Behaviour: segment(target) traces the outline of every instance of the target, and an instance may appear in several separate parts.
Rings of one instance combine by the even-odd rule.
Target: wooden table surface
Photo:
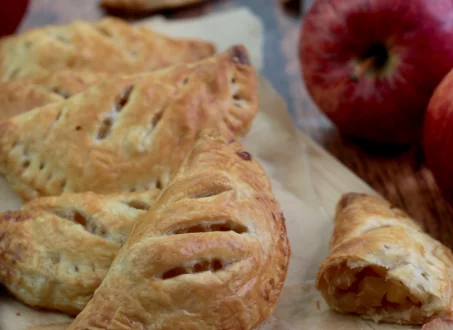
[[[375,147],[368,145],[360,146],[355,142],[341,136],[335,128],[317,108],[310,99],[301,80],[298,58],[298,46],[299,30],[303,15],[283,10],[276,0],[216,0],[182,10],[164,13],[168,18],[194,17],[239,6],[248,6],[263,20],[265,28],[264,74],[287,102],[295,124],[304,132],[316,141],[364,180],[393,203],[404,209],[417,220],[425,225],[427,231],[449,246],[453,248],[453,231],[452,210],[442,197],[429,170],[424,166],[421,152],[417,145],[406,150],[387,150],[386,154],[378,153]],[[97,6],[98,0],[32,0],[29,10],[20,30],[47,24],[67,23],[75,19],[94,20],[106,14]]]

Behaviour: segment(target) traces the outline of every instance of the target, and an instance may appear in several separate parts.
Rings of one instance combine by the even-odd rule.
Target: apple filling
[[[421,307],[421,302],[400,282],[386,279],[387,271],[385,268],[377,266],[369,266],[364,268],[352,269],[343,264],[339,266],[330,268],[324,275],[324,284],[328,294],[328,299],[331,304],[344,312],[352,313],[365,314],[371,310],[376,312],[385,311],[389,312],[416,307]]]

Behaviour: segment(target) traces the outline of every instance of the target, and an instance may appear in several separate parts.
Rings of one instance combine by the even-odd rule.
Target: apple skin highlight
[[[435,87],[453,66],[453,0],[316,0],[304,19],[300,40],[299,50],[303,77],[310,95],[318,106],[337,126],[342,133],[349,136],[374,142],[408,144],[417,140],[421,134],[426,106]]]
[[[442,81],[435,91],[428,105],[425,118],[423,136],[423,147],[425,159],[445,197],[453,204],[453,69]]]

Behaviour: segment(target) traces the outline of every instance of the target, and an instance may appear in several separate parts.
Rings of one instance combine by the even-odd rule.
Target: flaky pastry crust
[[[88,71],[77,72],[69,70],[63,70],[53,73],[51,73],[37,77],[27,77],[0,83],[0,121],[3,121],[31,110],[55,102],[62,101],[76,94],[83,92],[91,86],[102,82],[112,75],[102,73],[86,72]]]
[[[182,7],[202,2],[206,0],[101,0],[101,5],[106,8],[112,10],[117,10],[129,12],[150,12],[157,11],[165,9],[170,9]]]
[[[256,74],[249,62],[246,50],[241,46],[236,46],[219,55],[193,64],[181,65],[151,73],[110,79],[64,101],[54,103],[34,110],[0,123],[0,171],[23,199],[27,200],[42,196],[54,196],[62,193],[92,191],[105,194],[165,187],[174,171],[178,169],[199,131],[204,128],[224,128],[238,136],[247,132],[258,109]]]
[[[81,311],[91,298],[94,291],[102,281],[119,249],[129,235],[138,217],[145,214],[160,193],[159,188],[148,191],[105,196],[92,193],[66,194],[56,197],[39,198],[27,203],[19,211],[9,211],[0,214],[0,282],[19,300],[33,307],[62,311],[68,314],[75,315]]]
[[[68,25],[50,26],[30,30],[18,35],[0,39],[0,82],[23,77],[38,76],[67,69],[78,71],[103,72],[114,74],[129,74],[155,70],[177,64],[188,63],[214,55],[215,48],[212,43],[195,40],[180,40],[161,35],[142,26],[132,26],[119,19],[113,18],[105,18],[96,22],[76,21]]]
[[[408,324],[423,324],[435,318],[452,314],[452,297],[453,257],[449,249],[423,232],[421,228],[401,210],[393,207],[386,201],[378,197],[356,194],[346,194],[340,201],[337,207],[334,232],[330,244],[330,254],[320,266],[317,279],[317,287],[331,307],[336,311],[348,313],[356,313],[367,319],[385,322]]]
[[[271,185],[264,171],[242,145],[229,136],[211,132],[203,133],[185,160],[178,173],[147,214],[139,219],[131,234],[115,259],[106,277],[87,306],[68,329],[152,329],[156,330],[171,329],[252,329],[259,325],[272,311],[280,294],[287,271],[290,251],[282,212],[271,191]]]

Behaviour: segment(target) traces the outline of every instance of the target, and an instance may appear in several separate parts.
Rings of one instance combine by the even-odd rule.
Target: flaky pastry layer
[[[247,132],[258,109],[256,73],[250,64],[246,50],[241,46],[236,46],[219,55],[196,63],[176,66],[150,73],[125,77],[114,77],[70,98],[34,110],[0,123],[0,171],[23,199],[27,200],[42,196],[54,196],[63,193],[91,191],[105,194],[110,193],[131,192],[165,187],[187,153],[200,130],[204,128],[222,128],[240,136]]]
[[[105,18],[96,22],[76,21],[68,25],[49,26],[33,29],[17,35],[0,39],[0,81],[6,81],[19,78],[46,75],[50,73],[68,69],[78,71],[103,72],[113,74],[129,74],[150,71],[178,64],[194,62],[213,55],[216,49],[212,43],[195,40],[180,40],[168,37],[152,31],[142,26],[132,26],[119,19],[113,18]]]
[[[62,101],[76,94],[83,92],[91,86],[98,84],[107,79],[112,75],[102,73],[86,72],[88,71],[77,72],[69,70],[64,70],[53,73],[51,73],[37,77],[28,77],[20,79],[16,79],[0,83],[0,121],[4,121],[21,114],[29,111],[55,102]]]
[[[330,306],[335,310],[341,312],[358,314],[367,319],[385,322],[408,324],[422,324],[436,318],[452,314],[452,297],[453,257],[449,249],[422,231],[420,227],[402,211],[393,207],[386,201],[378,197],[356,194],[346,194],[339,203],[337,209],[334,232],[330,244],[330,254],[323,262],[318,271],[317,286]]]
[[[20,210],[0,213],[0,282],[19,300],[33,307],[62,311],[68,314],[75,315],[81,311],[91,298],[93,293],[107,273],[110,266],[120,247],[126,240],[139,216],[144,215],[154,202],[160,192],[159,188],[148,191],[105,196],[92,193],[66,194],[56,197],[39,198],[25,204]]]
[[[270,182],[264,171],[241,144],[229,136],[212,132],[204,132],[186,158],[179,172],[146,215],[140,218],[133,231],[115,259],[106,277],[87,306],[78,316],[69,329],[196,329],[252,329],[258,326],[272,311],[280,294],[287,271],[290,252],[283,216],[279,206],[272,194]]]

